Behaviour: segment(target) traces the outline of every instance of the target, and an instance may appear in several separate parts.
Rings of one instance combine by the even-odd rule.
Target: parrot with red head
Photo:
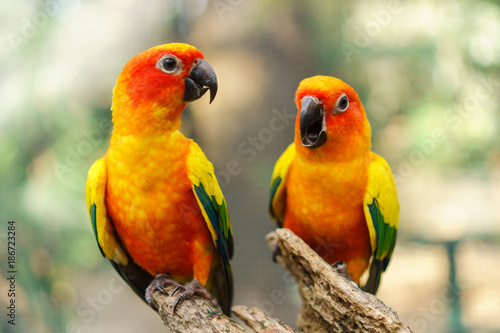
[[[331,264],[342,262],[346,264],[347,272],[353,281],[359,285],[361,276],[368,270],[368,278],[362,289],[375,295],[379,287],[382,274],[387,268],[396,243],[399,215],[399,207],[396,188],[390,168],[384,159],[371,151],[371,130],[363,105],[354,89],[339,79],[325,76],[316,76],[303,80],[298,87],[295,100],[298,108],[294,142],[285,151],[276,163],[272,177],[270,199],[270,212],[279,227],[288,228],[301,238],[326,261]]]
[[[229,315],[233,289],[233,282],[230,262],[233,252],[232,230],[224,197],[214,174],[214,168],[198,145],[179,131],[181,115],[187,104],[200,98],[209,90],[211,103],[215,97],[218,85],[215,73],[199,50],[187,44],[171,43],[151,48],[133,57],[124,67],[118,78],[113,92],[112,111],[114,129],[106,155],[95,162],[88,172],[86,191],[87,208],[97,243],[101,252],[137,294],[155,308],[152,293],[169,283],[178,285],[177,305],[194,294],[217,300],[225,313]]]

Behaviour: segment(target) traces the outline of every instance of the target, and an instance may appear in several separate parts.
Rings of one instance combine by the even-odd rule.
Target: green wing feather
[[[215,286],[211,288],[214,295],[219,301],[225,313],[229,313],[232,299],[233,289],[233,281],[230,263],[233,253],[233,235],[228,213],[227,206],[220,187],[215,176],[213,165],[208,160],[202,151],[196,143],[192,142],[191,149],[187,162],[189,173],[189,177],[192,183],[194,193],[203,216],[211,233],[213,241],[222,261],[222,265],[212,273],[215,275],[222,275],[224,278],[224,282],[215,277],[212,282]]]
[[[99,159],[93,164],[88,173],[86,188],[86,194],[87,208],[95,237],[99,248],[103,256],[117,263],[124,265],[128,264],[128,258],[120,243],[111,220],[108,216],[104,200],[106,187],[107,175],[105,163],[105,159]]]
[[[286,179],[291,165],[296,155],[295,144],[292,142],[280,157],[276,163],[274,169],[271,181],[270,196],[269,209],[271,215],[280,228],[282,225],[286,207]]]
[[[369,231],[373,257],[370,267],[368,280],[363,289],[373,294],[375,294],[379,287],[382,273],[386,270],[391,258],[396,242],[399,217],[399,206],[396,188],[390,168],[385,160],[372,152],[373,157],[369,167],[368,183],[364,201],[364,207],[365,217]]]

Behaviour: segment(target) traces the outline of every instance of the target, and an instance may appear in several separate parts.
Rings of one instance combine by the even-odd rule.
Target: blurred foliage
[[[419,311],[433,300],[418,296],[443,288],[448,270],[431,258],[444,255],[441,250],[424,250],[407,241],[416,239],[457,240],[473,235],[500,235],[500,139],[499,128],[500,5],[493,1],[301,1],[157,0],[142,4],[129,1],[2,1],[1,5],[0,46],[0,221],[17,220],[17,324],[14,330],[2,318],[1,331],[62,332],[163,330],[161,324],[142,321],[122,323],[149,311],[132,293],[116,295],[142,314],[128,317],[122,313],[106,322],[106,309],[85,315],[90,300],[115,276],[97,251],[85,208],[85,176],[92,162],[104,154],[111,130],[109,109],[113,84],[126,61],[146,48],[171,41],[189,42],[201,49],[218,74],[220,87],[217,98],[209,108],[203,100],[193,104],[183,120],[183,130],[196,138],[218,170],[224,170],[229,160],[238,160],[244,171],[223,183],[236,237],[235,275],[237,304],[268,306],[267,311],[293,325],[299,301],[295,291],[280,268],[271,264],[263,236],[274,227],[267,215],[267,187],[274,162],[293,137],[293,120],[251,159],[238,149],[268,125],[275,112],[294,114],[293,93],[302,78],[318,74],[338,76],[356,89],[367,111],[373,132],[373,149],[387,159],[397,177],[401,204],[400,255],[397,250],[381,294],[416,331],[439,332],[444,331],[446,312],[440,312],[434,317],[421,317]],[[462,280],[465,324],[483,331],[498,329],[499,287],[491,281],[500,277],[495,270],[477,280],[466,275],[470,270],[459,267],[459,284]],[[286,304],[266,304],[270,291],[282,287],[288,296]],[[6,267],[6,226],[0,233],[0,262]],[[477,246],[468,243],[458,257],[471,259]],[[414,290],[414,298],[398,299],[394,294],[407,288]],[[416,267],[428,270],[425,284],[410,277],[419,275]],[[0,304],[7,305],[6,282],[2,277]],[[409,257],[415,265],[401,269]],[[497,242],[486,250],[498,252]],[[487,292],[478,285],[488,285]],[[480,304],[489,304],[487,311]]]

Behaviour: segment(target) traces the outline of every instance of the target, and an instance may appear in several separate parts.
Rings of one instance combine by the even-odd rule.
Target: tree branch
[[[411,332],[410,328],[400,321],[395,311],[373,295],[363,292],[353,283],[338,273],[329,265],[301,239],[288,229],[279,229],[267,235],[268,245],[272,250],[277,245],[282,252],[277,258],[292,275],[298,284],[300,293],[303,303],[298,319],[298,326],[305,332]]]
[[[174,315],[173,310],[174,304],[178,295],[171,296],[174,286],[169,286],[164,289],[168,292],[168,296],[158,291],[152,294],[159,309],[158,313],[171,333],[184,333],[189,332],[197,333],[214,332],[237,333],[246,333],[246,330],[240,326],[232,319],[228,317],[218,308],[213,306],[210,300],[200,297],[195,295],[179,304]]]
[[[240,319],[249,327],[258,333],[297,333],[298,331],[292,329],[278,319],[272,318],[266,315],[261,309],[255,307],[235,306],[232,309],[234,315]]]
[[[303,241],[288,229],[278,229],[266,236],[271,250],[278,246],[282,254],[276,257],[292,275],[298,283],[300,293],[303,303],[298,319],[298,325],[303,332],[411,332],[410,328],[399,320],[397,313],[374,296],[361,291],[353,282],[348,280],[337,272],[320,257]],[[186,300],[179,305],[173,315],[173,307],[177,296],[170,296],[175,287],[169,285],[166,289],[168,296],[158,292],[152,294],[159,309],[159,315],[172,333],[210,332],[243,333],[247,331],[233,320],[224,315],[220,309],[213,306],[210,300],[196,296]],[[277,319],[268,316],[261,310],[254,307],[234,306],[232,310],[234,315],[243,321],[249,328],[259,333],[286,333],[297,332]]]

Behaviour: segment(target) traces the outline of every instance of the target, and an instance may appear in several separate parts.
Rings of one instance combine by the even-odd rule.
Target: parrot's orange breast
[[[365,219],[363,208],[363,202],[367,181],[367,170],[368,162],[363,157],[346,163],[312,164],[298,158],[293,161],[286,182],[287,197],[285,217],[283,223],[284,227],[290,229],[300,237],[326,261],[331,264],[338,261],[346,262],[348,271],[354,281],[359,284],[359,278],[368,266],[371,254],[371,248],[368,229]]]
[[[154,137],[150,140],[132,137],[117,138],[106,154],[106,161],[108,178],[106,192],[106,206],[120,239],[136,263],[152,274],[167,273],[182,277],[193,277],[193,271],[199,270],[203,276],[196,277],[203,283],[210,269],[212,255],[214,248],[211,236],[192,190],[192,184],[188,177],[186,158],[189,151],[189,141],[179,132],[175,132],[171,136],[163,138]]]

